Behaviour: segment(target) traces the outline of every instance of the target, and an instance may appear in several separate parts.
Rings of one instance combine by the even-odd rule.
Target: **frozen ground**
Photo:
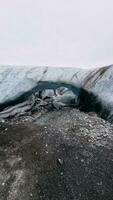
[[[4,122],[3,119],[0,125],[0,200],[113,200],[113,125],[99,118],[93,113],[85,114],[76,109],[70,108],[64,108],[58,111],[54,110],[46,113],[35,113],[31,116],[24,116]]]

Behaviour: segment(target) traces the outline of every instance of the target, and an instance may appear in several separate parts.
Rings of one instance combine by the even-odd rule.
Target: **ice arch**
[[[0,108],[1,110],[7,106],[21,102],[25,100],[33,93],[34,93],[39,90],[46,89],[53,89],[62,86],[66,87],[73,91],[78,97],[80,90],[81,86],[85,76],[87,75],[89,71],[87,70],[78,69],[70,68],[62,68],[42,67],[21,67],[1,66],[0,69]]]
[[[95,112],[102,117],[110,121],[113,121],[113,65],[108,66],[100,68],[92,69],[88,70],[90,69],[65,68],[39,67],[33,67],[31,66],[27,67],[21,66],[23,67],[9,66],[0,66],[0,110],[1,111],[8,106],[18,104],[22,102],[25,102],[28,97],[33,93],[39,90],[48,89],[52,89],[56,88],[60,86],[68,87],[78,98],[80,94],[80,99],[79,108],[86,112],[94,111]],[[0,112],[0,116],[2,113]]]

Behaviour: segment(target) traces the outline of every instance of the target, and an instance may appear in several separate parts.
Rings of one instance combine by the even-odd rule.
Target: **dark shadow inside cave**
[[[81,88],[79,100],[79,109],[84,112],[94,112],[100,117],[106,120],[107,120],[110,113],[109,109],[107,109],[107,107],[100,101],[99,101],[97,96],[90,92],[88,92],[85,90]]]

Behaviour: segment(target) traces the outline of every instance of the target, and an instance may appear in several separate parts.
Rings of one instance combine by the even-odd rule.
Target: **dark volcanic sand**
[[[80,112],[75,109],[65,109],[61,111],[54,111],[34,122],[30,121],[28,117],[27,122],[19,123],[1,123],[0,128],[0,200],[113,200],[113,136],[112,138],[113,129],[112,125],[97,117],[92,117]]]

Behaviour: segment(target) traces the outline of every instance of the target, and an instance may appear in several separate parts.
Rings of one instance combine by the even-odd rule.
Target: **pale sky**
[[[0,0],[0,64],[29,65],[65,66],[70,67],[90,67],[103,66],[108,65],[113,63],[113,0]]]

